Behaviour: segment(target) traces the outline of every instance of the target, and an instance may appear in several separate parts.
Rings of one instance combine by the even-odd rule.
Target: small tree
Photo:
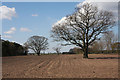
[[[99,40],[100,37],[99,36],[100,34],[105,32],[109,30],[109,28],[113,27],[115,23],[115,21],[113,20],[115,20],[113,15],[112,12],[100,10],[98,10],[98,8],[89,3],[87,3],[83,4],[80,8],[77,8],[76,12],[73,13],[73,14],[66,17],[62,18],[62,20],[57,22],[57,23],[53,25],[52,30],[52,38],[53,36],[54,40],[59,41],[64,41],[68,42],[65,44],[71,44],[81,47],[82,51],[84,52],[83,57],[84,58],[88,58],[88,47],[93,44],[94,41]]]
[[[25,44],[25,46],[32,50],[39,55],[41,54],[39,53],[43,50],[46,50],[48,46],[48,42],[47,41],[48,39],[42,36],[33,36],[29,38]]]
[[[54,49],[58,55],[59,54],[61,49],[61,46],[60,46],[53,47],[53,51]]]
[[[103,40],[101,38],[99,41],[95,41],[93,45],[91,47],[92,50],[95,51],[101,51],[105,49],[105,44]]]
[[[118,37],[112,32],[114,31],[109,31],[103,35],[104,42],[106,49],[106,50],[110,51],[108,50],[112,50],[112,43],[113,45],[116,41],[117,43]]]

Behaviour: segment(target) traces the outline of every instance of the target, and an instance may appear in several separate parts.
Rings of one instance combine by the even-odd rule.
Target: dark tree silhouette
[[[33,36],[31,37],[30,37],[24,45],[28,48],[32,50],[39,55],[41,54],[39,53],[43,50],[46,50],[48,45],[47,39],[48,41],[48,39],[42,36]]]
[[[2,42],[2,56],[13,56],[22,55],[26,55],[24,52],[25,50],[23,46],[17,43],[13,42],[5,41],[6,40],[1,40]]]
[[[71,15],[64,17],[62,20],[57,23],[53,25],[52,30],[52,34],[51,34],[54,39],[54,40],[59,41],[64,41],[68,42],[65,44],[71,44],[81,47],[81,48],[84,53],[83,58],[88,58],[88,47],[93,44],[93,42],[100,39],[99,35],[102,33],[104,33],[108,31],[109,29],[110,28],[114,26],[115,22],[114,20],[115,20],[112,12],[100,10],[99,11],[97,7],[89,3],[86,3],[81,6],[81,7],[76,9],[76,12],[75,12]]]

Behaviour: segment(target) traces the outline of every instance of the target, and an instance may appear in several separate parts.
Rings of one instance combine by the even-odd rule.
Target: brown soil
[[[2,71],[3,78],[118,78],[118,55],[114,55],[94,54],[90,54],[89,57],[91,58],[87,59],[83,59],[81,54],[75,54],[73,55],[50,55],[32,56],[21,56],[5,57],[1,58],[3,59],[2,69],[3,73]]]

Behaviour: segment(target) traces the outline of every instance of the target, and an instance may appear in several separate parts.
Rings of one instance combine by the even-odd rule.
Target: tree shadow
[[[120,59],[120,57],[97,57],[95,58],[87,58],[90,59]]]

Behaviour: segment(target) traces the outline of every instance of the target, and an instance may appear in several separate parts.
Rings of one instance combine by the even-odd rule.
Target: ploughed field
[[[76,54],[68,55],[64,54],[66,55],[46,55],[36,56],[32,55],[26,56],[21,56],[3,57],[2,60],[2,74],[3,78],[117,78],[118,76],[118,55],[100,54],[89,54],[90,59],[84,59],[82,58],[82,54]]]

